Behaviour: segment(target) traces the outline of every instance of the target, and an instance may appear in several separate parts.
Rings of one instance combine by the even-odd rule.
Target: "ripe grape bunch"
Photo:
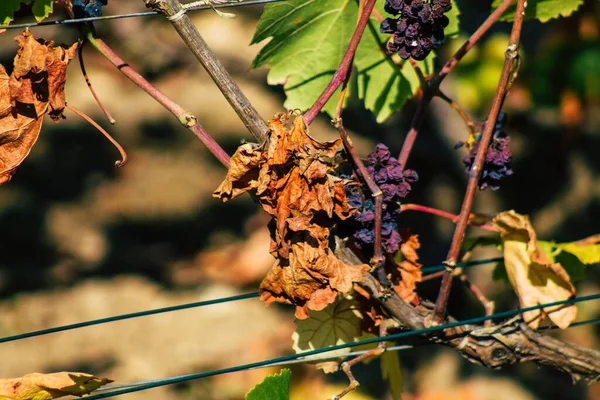
[[[403,170],[397,159],[391,156],[389,149],[384,144],[378,144],[375,149],[368,157],[367,169],[383,193],[382,222],[382,243],[386,252],[391,253],[398,251],[401,241],[398,229],[397,217],[400,211],[400,202],[411,190],[410,184],[416,182],[418,178],[417,173],[412,170]],[[375,239],[374,226],[375,213],[374,202],[367,186],[363,185],[346,185],[349,204],[359,210],[351,218],[354,227],[353,234],[357,247],[364,249],[372,245]]]
[[[451,0],[386,0],[384,8],[389,13],[398,17],[395,18],[387,18],[381,23],[380,32],[392,34],[392,40],[388,42],[388,50],[392,53],[397,52],[402,59],[407,59],[411,57],[416,60],[424,60],[432,49],[438,49],[444,42],[444,28],[449,24],[449,19],[444,14],[452,8]]]
[[[487,151],[479,183],[480,191],[489,188],[496,191],[500,187],[499,183],[502,178],[512,175],[513,172],[510,166],[512,154],[508,146],[510,139],[504,131],[502,131],[507,119],[506,114],[501,111],[496,122],[494,135]],[[469,173],[480,146],[481,135],[479,135],[476,141],[472,146],[469,154],[464,158],[465,172]]]
[[[82,18],[97,17],[102,16],[102,6],[107,4],[107,0],[73,0],[73,10],[75,18]]]

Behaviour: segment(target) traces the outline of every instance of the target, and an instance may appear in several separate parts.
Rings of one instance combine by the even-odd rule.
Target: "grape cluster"
[[[375,149],[368,157],[367,169],[383,193],[382,222],[382,243],[386,252],[391,253],[398,251],[401,240],[398,230],[398,226],[396,218],[400,210],[400,202],[411,190],[410,184],[416,182],[418,177],[414,170],[403,170],[397,159],[391,156],[389,149],[384,144],[378,144]],[[372,245],[375,239],[374,228],[375,208],[372,196],[367,186],[365,184],[358,186],[346,185],[349,204],[359,210],[352,217],[352,223],[354,224],[353,235],[356,245],[361,249]]]
[[[394,18],[387,18],[381,23],[380,32],[392,34],[392,39],[388,44],[388,50],[393,53],[397,52],[401,58],[406,59],[411,57],[416,60],[424,60],[432,49],[438,49],[444,42],[444,28],[449,24],[449,19],[444,14],[452,8],[451,0],[386,0],[384,8],[387,12],[398,17]]]
[[[512,154],[508,146],[510,139],[502,130],[506,122],[506,114],[501,111],[496,122],[494,135],[487,151],[479,183],[480,191],[489,188],[496,191],[500,187],[499,183],[502,178],[512,175],[513,172],[510,166]],[[464,158],[465,172],[469,173],[478,151],[479,151],[481,137],[480,135],[472,146],[469,154]]]
[[[73,0],[72,4],[75,18],[81,18],[98,17],[102,15],[102,6],[107,4],[107,0]]]

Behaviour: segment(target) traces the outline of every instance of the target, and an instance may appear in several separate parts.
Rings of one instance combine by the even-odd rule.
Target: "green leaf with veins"
[[[583,0],[526,0],[525,19],[537,19],[542,22],[546,22],[552,19],[562,17],[567,17],[577,10],[582,3],[583,5]],[[516,4],[512,4],[502,16],[500,20],[509,21],[513,21],[514,19],[516,8]],[[502,4],[504,0],[494,0],[492,4],[492,8],[495,9]]]
[[[250,391],[246,394],[245,399],[248,400],[289,400],[291,372],[289,369],[282,369],[280,373],[267,376],[262,382],[258,384]]]
[[[357,340],[362,335],[360,324],[362,319],[360,314],[357,310],[359,305],[355,300],[344,298],[336,301],[330,304],[324,309],[320,311],[309,311],[309,318],[295,321],[296,329],[292,336],[293,342],[293,348],[296,353],[352,342]],[[328,354],[339,354],[347,352],[344,348],[336,351],[327,353]]]
[[[358,2],[354,0],[290,0],[266,5],[251,44],[255,44],[270,39],[260,51],[252,64],[252,68],[269,67],[268,84],[283,84],[287,96],[284,106],[289,109],[308,110],[329,83],[343,57],[355,28],[358,16]],[[402,68],[398,68],[384,51],[389,35],[379,33],[379,21],[372,15],[356,53],[354,61],[358,85],[349,85],[346,98],[354,94],[364,102],[365,107],[373,112],[379,123],[401,108],[408,99],[413,96],[419,86],[418,78],[408,62],[403,62]],[[339,96],[339,90],[323,108],[332,116]],[[432,73],[433,54],[420,64],[425,74]],[[385,17],[383,0],[378,0],[376,10]]]

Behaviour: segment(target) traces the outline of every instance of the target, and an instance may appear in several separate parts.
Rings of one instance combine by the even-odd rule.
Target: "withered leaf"
[[[255,191],[256,198],[266,212],[273,216],[271,252],[276,259],[274,266],[262,282],[260,288],[262,299],[268,304],[275,302],[286,302],[297,306],[296,315],[299,319],[308,318],[308,310],[321,310],[336,299],[337,293],[347,293],[368,269],[366,265],[348,265],[337,258],[329,247],[329,238],[336,221],[347,219],[355,210],[348,204],[343,180],[331,174],[334,167],[332,160],[341,144],[341,140],[323,143],[318,142],[308,135],[303,117],[299,116],[295,118],[290,129],[286,127],[293,114],[278,114],[269,123],[269,134],[267,142],[261,146],[241,145],[232,158],[230,169],[225,180],[213,195],[226,201],[246,191]]]
[[[102,386],[113,381],[106,378],[101,378],[88,374],[76,372],[60,372],[50,374],[32,373],[19,378],[0,379],[0,399],[19,400],[48,400],[70,395],[81,396],[88,394]]]
[[[420,247],[420,243],[417,234],[401,233],[402,241],[399,255],[403,258],[398,264],[397,271],[400,279],[393,279],[394,285],[394,289],[399,296],[408,302],[412,302],[416,297],[415,288],[416,290],[416,284],[422,280],[422,273],[421,269],[422,265],[418,262],[419,258],[417,251]]]
[[[511,210],[497,215],[493,220],[493,225],[500,231],[503,244],[504,262],[509,279],[519,299],[521,307],[529,307],[552,302],[567,300],[575,295],[575,290],[568,275],[559,263],[552,263],[541,249],[537,241],[536,234],[527,216],[520,215]],[[543,309],[524,312],[523,317],[532,329],[536,329],[543,318],[548,316],[553,323],[563,329],[568,327],[577,316],[577,309],[575,305],[548,307]]]
[[[17,166],[26,158],[39,135],[44,114],[48,113],[53,120],[59,120],[66,105],[64,91],[67,64],[74,56],[78,43],[67,49],[60,47],[54,47],[52,42],[46,42],[42,39],[36,39],[28,32],[24,32],[15,38],[20,47],[14,60],[14,68],[12,74],[8,76],[4,67],[0,66],[0,184],[7,182],[12,176]]]

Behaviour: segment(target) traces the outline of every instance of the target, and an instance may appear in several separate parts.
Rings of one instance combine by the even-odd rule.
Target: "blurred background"
[[[91,48],[85,47],[86,68],[97,93],[118,123],[110,127],[91,96],[75,60],[68,69],[67,101],[91,116],[116,137],[129,153],[129,163],[122,169],[113,168],[119,154],[94,128],[68,110],[59,124],[46,120],[36,146],[9,183],[0,188],[0,337],[102,317],[255,291],[272,263],[265,214],[245,195],[225,205],[210,196],[227,172],[189,131]],[[559,242],[579,239],[600,232],[600,3],[588,0],[573,17],[544,24],[529,20],[523,29],[522,71],[505,104],[515,173],[504,181],[501,190],[477,193],[475,210],[486,214],[511,209],[530,216],[540,238]],[[256,299],[153,316],[0,344],[0,377],[15,377],[31,372],[84,371],[125,383],[227,367],[290,353],[294,326],[291,307],[267,307]],[[97,33],[129,63],[173,99],[198,117],[199,122],[230,153],[250,135],[165,18],[157,16],[96,23]],[[528,363],[493,372],[470,363],[446,348],[431,346],[400,352],[406,400],[475,399],[600,399],[600,385],[573,384],[569,376]],[[421,176],[407,200],[458,213],[467,178],[462,163],[465,151],[452,148],[468,134],[462,121],[450,107],[438,100],[433,102],[408,165]],[[191,13],[193,22],[265,119],[282,110],[284,95],[280,87],[266,86],[266,70],[247,70],[261,46],[249,46],[262,6],[236,8],[237,19],[224,20],[211,11]],[[498,23],[445,81],[442,88],[478,121],[486,117],[503,62],[510,24]],[[127,395],[128,399],[241,399],[251,387],[277,368],[229,374]],[[380,141],[398,153],[417,103],[417,98],[381,126],[356,102],[342,115],[361,154],[365,155]],[[422,245],[420,255],[424,265],[439,264],[446,256],[454,226],[450,221],[423,214],[407,213],[400,224],[419,234]],[[292,399],[328,399],[348,383],[343,372],[325,376],[310,365],[292,366]],[[459,0],[463,37],[448,40],[436,61],[438,65],[452,54],[488,15],[491,1]],[[467,276],[495,301],[499,311],[517,307],[516,297],[507,285],[491,280],[492,265],[470,268]],[[361,387],[347,399],[391,399],[376,362],[355,369]],[[482,306],[459,285],[455,285],[449,310],[458,318],[483,315]],[[591,325],[553,333],[567,341],[598,349],[600,326]],[[33,35],[69,45],[79,38],[75,27],[32,28]],[[0,62],[11,72],[18,30],[0,34]],[[579,296],[599,292],[600,270],[592,265],[577,286]],[[146,11],[142,1],[110,1],[104,15]],[[311,134],[321,141],[337,136],[324,115],[311,125]],[[579,304],[579,320],[600,317],[600,303]],[[419,291],[424,297],[435,298],[439,280],[421,283]],[[489,249],[476,252],[475,258],[496,257],[500,253]],[[30,21],[28,10],[22,9],[18,22]],[[472,228],[470,237],[485,233]]]

